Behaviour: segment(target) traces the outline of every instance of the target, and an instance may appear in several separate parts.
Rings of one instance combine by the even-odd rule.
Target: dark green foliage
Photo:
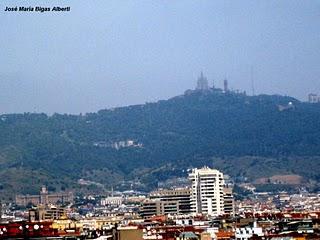
[[[256,188],[256,192],[278,192],[285,191],[291,193],[295,192],[296,188],[295,187],[291,185],[275,184],[265,184],[261,185],[257,185]]]
[[[251,193],[252,195],[252,192],[245,189],[237,185],[234,185],[233,191],[235,198],[235,200],[242,200],[249,196]]]
[[[193,92],[192,94],[175,97],[170,100],[112,109],[80,115],[55,114],[51,116],[30,113],[20,114],[8,114],[0,116],[0,180],[1,186],[0,193],[8,194],[37,192],[41,185],[45,184],[56,190],[78,188],[77,181],[81,178],[108,186],[120,186],[120,181],[135,180],[150,187],[156,186],[158,181],[169,177],[182,175],[182,170],[190,167],[207,165],[221,168],[234,177],[246,176],[252,179],[273,174],[297,172],[305,177],[319,180],[318,170],[320,163],[320,105],[303,103],[289,97],[263,95],[251,97],[240,94],[205,93]],[[136,144],[141,143],[142,147],[131,146],[117,149],[111,147],[114,142],[133,140]],[[289,101],[294,104],[287,108]],[[100,187],[92,186],[88,190]]]

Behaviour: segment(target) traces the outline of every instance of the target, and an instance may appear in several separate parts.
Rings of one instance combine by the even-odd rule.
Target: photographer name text
[[[68,12],[72,9],[69,7],[62,7],[58,6],[50,7],[34,6],[36,7],[28,6],[29,7],[23,6],[19,6],[21,7],[15,6],[12,7],[6,6],[4,10],[6,12],[38,12],[42,13],[47,12]]]

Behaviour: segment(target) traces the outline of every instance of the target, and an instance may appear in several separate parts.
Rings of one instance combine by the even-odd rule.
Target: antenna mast
[[[255,94],[254,82],[253,73],[253,67],[251,64],[250,73],[251,83],[252,93],[253,97]]]

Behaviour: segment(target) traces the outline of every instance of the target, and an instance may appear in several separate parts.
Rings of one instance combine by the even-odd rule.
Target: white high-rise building
[[[206,167],[199,169],[193,169],[191,173],[189,174],[189,178],[192,182],[191,195],[191,212],[197,214],[219,215],[224,213],[224,195],[223,191],[224,187],[224,180],[223,173],[215,169],[211,169]]]

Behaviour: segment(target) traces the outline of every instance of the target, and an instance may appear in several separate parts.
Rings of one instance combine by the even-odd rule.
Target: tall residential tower
[[[211,169],[206,167],[199,169],[193,169],[191,173],[189,174],[189,178],[192,184],[191,193],[191,212],[197,214],[219,215],[224,213],[224,192],[223,194],[224,186],[224,180],[223,173],[215,169]]]

